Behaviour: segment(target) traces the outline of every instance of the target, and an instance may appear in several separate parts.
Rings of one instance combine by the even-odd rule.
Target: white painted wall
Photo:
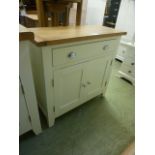
[[[88,0],[87,8],[86,17],[86,24],[89,25],[102,25],[103,21],[104,14],[105,10],[106,2],[108,0]]]
[[[135,26],[135,1],[133,0],[122,0],[118,16],[116,25],[116,29],[119,29],[127,32],[127,35],[122,37],[123,40],[125,41],[134,42]]]
[[[116,29],[119,29],[127,32],[127,35],[122,37],[123,40],[126,41],[134,42],[135,26],[135,0],[122,0],[118,16],[116,25]],[[86,24],[89,25],[94,25],[99,24],[97,25],[102,25],[103,21],[103,20],[105,9],[106,4],[107,0],[88,0],[87,4],[86,19]]]
[[[77,9],[77,5],[78,4],[74,3],[72,9],[71,7],[70,12],[69,21],[70,25],[76,25],[76,17]],[[82,9],[81,26],[82,25],[86,25],[86,18],[87,6],[88,0],[83,0]]]

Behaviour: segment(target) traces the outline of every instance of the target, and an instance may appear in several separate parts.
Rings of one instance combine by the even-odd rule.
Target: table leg
[[[81,23],[82,10],[82,6],[83,0],[80,1],[82,2],[77,3],[77,7],[76,20],[76,25],[80,25]]]
[[[43,1],[41,0],[36,0],[37,14],[38,14],[39,26],[43,27],[46,26],[47,26],[47,22],[46,19],[43,5]]]

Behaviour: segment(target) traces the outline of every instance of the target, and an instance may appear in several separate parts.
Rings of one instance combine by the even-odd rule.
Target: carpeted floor
[[[47,128],[45,120],[41,114],[42,123],[43,127],[43,131],[40,135],[36,136],[31,131],[20,137],[20,155],[120,155],[123,150],[134,140],[134,87],[130,84],[123,80],[116,77],[117,72],[121,64],[120,62],[116,61],[113,64],[113,70],[112,74],[105,98],[97,97],[90,101],[77,108],[66,114],[56,119],[55,125],[51,128]]]

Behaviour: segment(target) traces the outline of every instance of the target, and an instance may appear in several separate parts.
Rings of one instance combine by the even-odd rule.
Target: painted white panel
[[[19,134],[21,135],[26,132],[32,129],[31,122],[30,124],[29,117],[29,113],[27,108],[27,104],[26,103],[25,98],[22,92],[21,84],[19,81]]]
[[[59,116],[68,111],[71,109],[72,109],[79,105],[80,99],[81,82],[83,70],[81,65],[75,65],[75,66],[67,68],[60,70],[55,71],[54,75],[55,85],[55,98],[56,116]]]
[[[118,16],[116,25],[116,29],[121,29],[119,30],[126,31],[127,33],[127,35],[126,35],[121,38],[125,41],[130,42],[134,42],[135,26],[134,27],[135,23],[135,1],[131,0],[122,0],[120,7],[119,13]]]
[[[91,25],[96,25],[94,24],[101,25],[102,25],[103,21],[104,14],[105,10],[106,2],[108,0],[88,0],[87,10],[86,17],[86,24]]]

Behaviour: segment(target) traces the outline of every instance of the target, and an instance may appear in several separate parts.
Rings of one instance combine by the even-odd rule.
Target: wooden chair
[[[61,9],[59,9],[61,13],[59,13],[60,15],[63,11],[64,12],[64,16],[65,25],[68,25],[69,15],[68,15],[69,13],[71,4],[76,3],[77,3],[77,7],[76,20],[76,25],[80,25],[81,23],[82,8],[83,0],[36,0],[36,4],[38,16],[39,22],[39,26],[44,27],[48,26],[47,18],[49,15],[54,16],[53,19],[54,17],[53,21],[53,25],[57,25],[61,23],[57,22],[59,17],[60,20],[60,17],[58,15],[58,11],[56,14],[55,8],[53,6],[57,7],[58,4]]]
[[[69,16],[70,8],[72,7],[72,3],[58,3],[47,2],[43,4],[45,5],[44,6],[46,21],[46,25],[44,26],[49,26],[47,20],[49,16],[50,18],[51,16],[51,24],[50,26],[61,26],[59,25],[65,26],[69,25]]]

